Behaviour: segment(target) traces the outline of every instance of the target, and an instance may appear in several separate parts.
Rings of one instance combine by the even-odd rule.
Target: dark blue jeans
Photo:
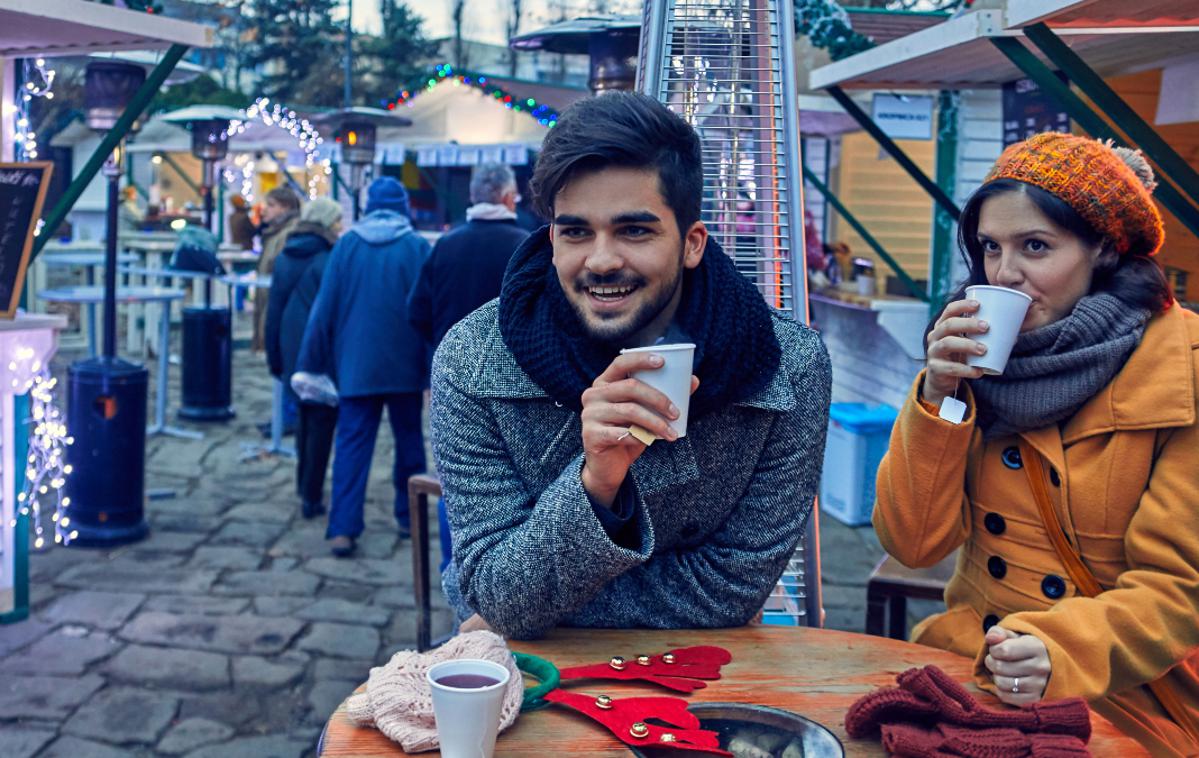
[[[409,524],[409,506],[407,492],[407,480],[411,475],[425,471],[425,450],[421,425],[422,393],[396,393],[392,394],[348,398],[342,397],[339,404],[329,519],[326,537],[347,536],[357,538],[364,530],[363,510],[366,491],[377,434],[382,412],[385,405],[395,440],[395,459],[393,467],[393,481],[395,488],[394,514],[398,525],[406,529]]]

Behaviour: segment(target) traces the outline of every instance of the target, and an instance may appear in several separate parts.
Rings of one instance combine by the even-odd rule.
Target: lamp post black
[[[228,131],[230,120],[222,118],[191,121],[192,147],[192,155],[202,161],[202,187],[204,210],[204,221],[206,229],[216,232],[213,228],[215,173],[217,163],[225,158],[228,152]]]
[[[69,544],[81,546],[110,546],[140,540],[149,532],[144,517],[144,478],[148,372],[144,367],[116,356],[116,289],[118,193],[125,147],[120,142],[102,168],[107,181],[107,196],[102,355],[72,364],[68,370],[68,424],[76,441],[65,453],[74,471],[64,487],[71,500],[72,525],[79,535]],[[85,90],[86,124],[99,133],[112,129],[147,76],[141,66],[113,61],[92,63],[87,66]]]

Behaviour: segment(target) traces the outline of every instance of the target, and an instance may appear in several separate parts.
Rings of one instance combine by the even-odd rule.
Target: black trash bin
[[[182,403],[177,415],[188,420],[217,421],[232,418],[235,414],[231,399],[231,355],[232,345],[230,312],[227,308],[191,306],[184,309],[182,320],[183,342],[182,365]]]
[[[73,546],[112,546],[136,541],[145,537],[149,531],[144,515],[145,445],[146,438],[148,371],[142,366],[117,358],[98,357],[72,364],[68,370],[68,400],[67,417],[74,443],[66,448],[66,461],[73,469],[64,486],[64,494],[71,499],[67,511],[71,528],[79,534],[69,543]]]

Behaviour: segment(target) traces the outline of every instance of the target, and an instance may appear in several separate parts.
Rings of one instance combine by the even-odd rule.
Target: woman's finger
[[[978,301],[970,299],[964,299],[949,303],[942,312],[937,322],[938,326],[946,320],[968,314],[977,312],[981,306]]]
[[[947,336],[930,344],[926,354],[931,358],[943,358],[947,359],[952,356],[969,354],[976,355],[984,355],[987,347],[981,343],[967,337],[957,336]]]
[[[989,647],[988,653],[998,660],[1011,662],[1032,659],[1042,660],[1048,663],[1048,651],[1044,644],[1034,635],[1024,634]]]
[[[980,378],[983,374],[982,369],[954,361],[942,359],[930,359],[927,364],[928,371],[932,374],[940,376],[945,376],[974,379]]]
[[[929,334],[930,340],[950,335],[975,334],[982,334],[990,330],[987,322],[972,318],[959,317],[945,320],[936,326]]]
[[[1028,658],[1017,661],[1008,661],[997,659],[989,653],[984,660],[985,666],[993,675],[1007,677],[1043,677],[1046,672],[1036,662],[1036,658]]]

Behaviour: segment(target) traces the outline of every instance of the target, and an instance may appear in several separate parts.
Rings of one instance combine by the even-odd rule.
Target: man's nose
[[[586,267],[590,272],[600,274],[607,273],[618,270],[623,267],[623,259],[620,255],[614,240],[604,235],[597,235],[595,242],[586,260]]]

